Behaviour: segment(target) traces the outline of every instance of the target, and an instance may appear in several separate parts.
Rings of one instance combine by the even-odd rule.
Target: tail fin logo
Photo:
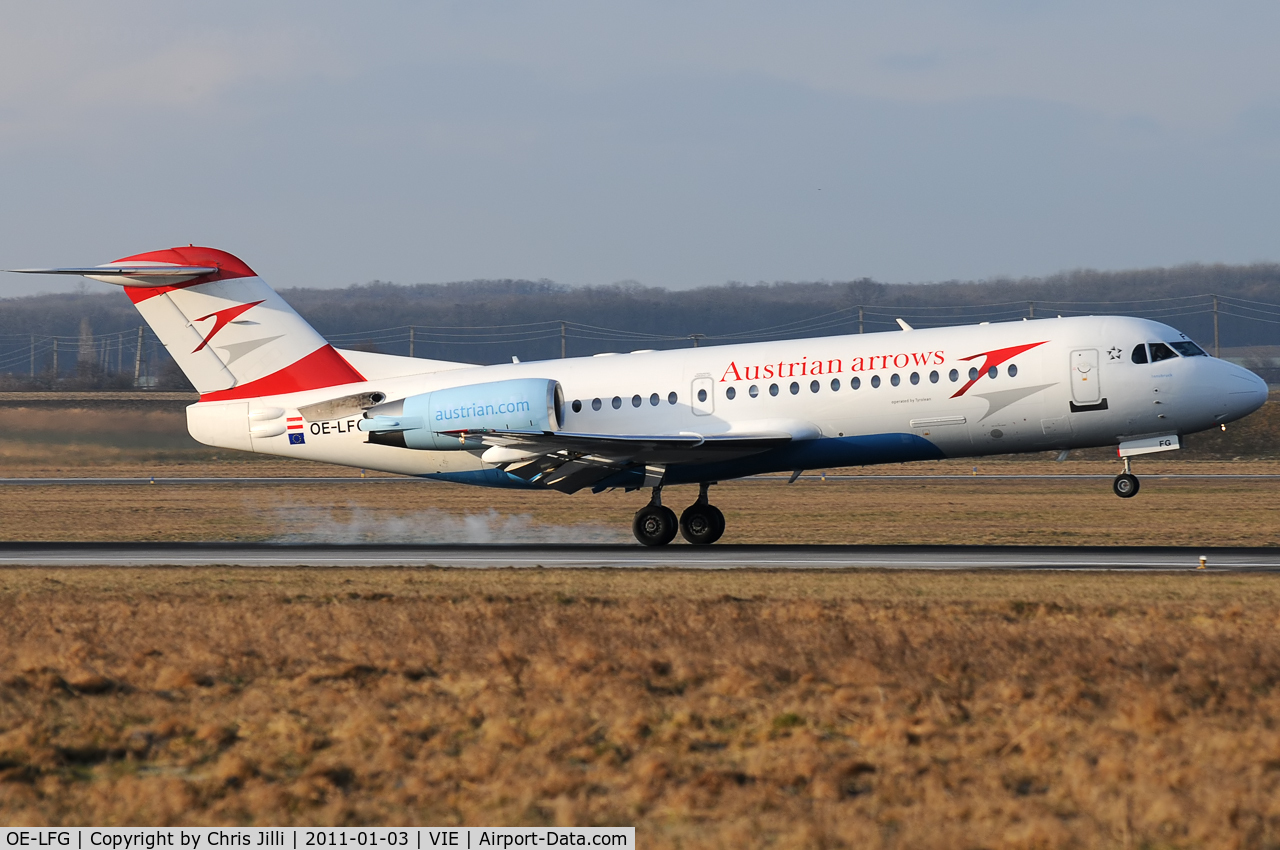
[[[265,301],[266,299],[226,308],[196,319],[192,322],[202,322],[214,318],[214,326],[204,338],[200,345],[195,348],[192,353],[198,352],[205,348],[217,333],[244,313]]]

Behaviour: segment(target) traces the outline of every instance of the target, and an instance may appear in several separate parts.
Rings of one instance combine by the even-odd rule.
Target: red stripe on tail
[[[259,379],[237,386],[201,395],[201,402],[254,398],[262,396],[277,395],[365,381],[364,377],[356,370],[331,346],[327,344],[321,348],[283,369]]]
[[[125,292],[134,304],[164,293],[214,281],[257,276],[255,272],[240,259],[227,252],[207,247],[187,246],[143,253],[119,259],[115,263],[142,262],[159,262],[195,266],[216,267],[220,271],[171,286],[149,287],[125,286]]]

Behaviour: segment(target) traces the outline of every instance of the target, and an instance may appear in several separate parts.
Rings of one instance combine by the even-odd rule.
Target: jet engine
[[[457,450],[481,447],[449,433],[465,430],[509,430],[558,431],[562,425],[563,393],[557,381],[545,379],[511,379],[501,381],[453,387],[415,395],[369,408],[357,427],[369,433],[368,443],[426,450]]]

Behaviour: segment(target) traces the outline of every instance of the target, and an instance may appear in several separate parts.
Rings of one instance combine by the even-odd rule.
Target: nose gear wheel
[[[1124,471],[1113,480],[1113,491],[1119,498],[1131,498],[1137,494],[1140,486],[1138,478],[1131,471],[1130,457],[1123,457]]]
[[[1115,478],[1113,482],[1113,490],[1116,495],[1122,498],[1131,498],[1137,494],[1140,486],[1139,481],[1136,476],[1130,473],[1122,473]]]

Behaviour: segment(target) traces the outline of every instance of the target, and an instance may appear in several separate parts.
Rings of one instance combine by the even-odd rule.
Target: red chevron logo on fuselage
[[[205,348],[218,332],[248,310],[264,302],[266,299],[226,308],[196,319],[193,322],[200,322],[210,319],[214,319],[214,326],[192,353],[195,353]]]
[[[972,361],[982,356],[986,358],[975,377],[968,380],[951,398],[955,398],[961,396],[992,368],[998,366],[1020,354],[1047,342],[1043,341],[1035,343],[1024,344],[977,354],[963,358],[958,359],[962,361]]]

